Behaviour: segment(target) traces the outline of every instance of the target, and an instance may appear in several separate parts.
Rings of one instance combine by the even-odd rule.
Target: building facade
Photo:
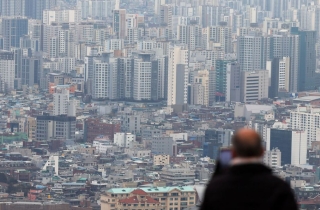
[[[127,208],[136,209],[142,208],[148,210],[156,209],[157,210],[163,210],[178,209],[187,208],[196,205],[196,193],[192,186],[184,186],[182,187],[164,187],[142,188],[113,188],[109,190],[102,194],[100,199],[101,205],[101,210],[111,210],[113,209],[118,210]]]
[[[51,116],[47,114],[46,115],[38,116],[37,117],[36,139],[39,141],[48,141],[49,139],[56,138],[68,140],[69,139],[75,139],[75,137],[76,117],[63,115],[57,116]]]
[[[269,74],[267,70],[256,70],[254,71],[242,71],[241,74],[241,101],[246,103],[250,102],[254,102],[258,100],[260,100],[264,98],[268,98],[268,91],[269,85],[268,87],[269,79]]]
[[[2,92],[6,92],[14,89],[15,71],[15,66],[14,53],[7,51],[0,51],[0,91]]]
[[[307,164],[307,132],[299,130],[279,129],[272,128],[268,128],[268,133],[266,144],[266,150],[269,151],[275,148],[281,151],[281,165],[287,164],[296,165]]]

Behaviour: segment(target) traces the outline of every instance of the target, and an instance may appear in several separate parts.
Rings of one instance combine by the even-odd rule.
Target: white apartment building
[[[187,24],[189,25],[178,25],[177,28],[177,39],[181,42],[179,43],[187,45],[189,50],[195,50],[196,48],[201,46],[201,27],[198,25],[193,25]]]
[[[4,51],[0,51],[0,91],[3,92],[8,91],[14,89],[15,67],[15,64],[14,55],[12,52]]]
[[[139,42],[138,40],[137,49],[140,50],[152,50],[154,47],[155,49],[156,43],[157,42],[150,40],[140,40]]]
[[[59,65],[60,69],[61,72],[70,73],[72,69],[73,71],[75,68],[75,58],[69,57],[64,57],[62,58],[58,58]]]
[[[56,93],[53,94],[53,106],[54,104],[53,111],[53,115],[57,116],[58,115],[76,116],[76,109],[78,105],[78,101],[69,99],[69,90],[65,88],[63,88],[57,87]]]
[[[53,115],[57,116],[58,115],[66,115],[68,114],[69,96],[69,90],[65,88],[58,90],[57,91],[57,92],[53,94]]]
[[[281,166],[281,151],[277,148],[275,148],[269,151],[265,151],[264,156],[264,160],[263,160],[265,164],[272,168],[276,168]]]
[[[105,40],[105,51],[107,52],[117,50],[119,50],[123,49],[124,45],[124,40],[122,39],[109,39]]]
[[[77,9],[62,10],[58,9],[50,10],[48,9],[43,11],[43,24],[50,25],[54,22],[59,23],[75,23],[80,21],[81,19],[81,11]]]
[[[108,151],[111,152],[114,150],[114,146],[110,143],[112,142],[108,140],[94,140],[93,143],[93,148],[94,146],[96,148],[96,152],[102,154],[107,154]]]
[[[165,4],[166,1],[164,0],[155,0],[155,2],[154,6],[155,8],[154,7],[155,12],[156,15],[160,15],[160,6]]]
[[[127,28],[127,40],[129,44],[132,44],[137,43],[138,39],[138,28]]]
[[[132,146],[132,142],[133,144],[136,140],[136,136],[135,134],[127,133],[115,133],[114,136],[114,144],[120,147],[125,147],[127,148]]]
[[[207,41],[206,45],[208,50],[210,47],[210,42],[219,43],[221,47],[225,53],[229,53],[233,52],[232,41],[232,31],[230,27],[224,26],[212,26],[207,28]]]
[[[169,57],[168,80],[168,90],[167,105],[169,106],[176,105],[180,105],[187,104],[187,87],[188,75],[187,66],[189,58],[189,52],[185,47],[181,46],[176,46],[172,48],[171,48],[169,53]]]
[[[241,92],[241,101],[246,103],[250,102],[254,102],[258,100],[260,100],[264,98],[268,98],[269,78],[269,74],[267,70],[257,70],[253,71],[242,71],[241,74],[241,78],[242,84],[240,94]]]
[[[107,0],[78,0],[77,3],[77,8],[81,10],[82,12],[82,18],[86,19],[91,17],[97,19],[102,19],[107,17],[112,14],[112,9],[115,8],[115,1]]]
[[[300,130],[305,131],[307,135],[306,137],[308,142],[308,146],[310,147],[312,142],[315,141],[319,141],[319,139],[317,139],[317,131],[320,127],[320,109],[318,108],[313,108],[309,106],[298,106],[296,110],[297,111],[293,111],[290,113],[291,125],[292,129],[296,129]]]
[[[264,66],[266,63],[265,59],[263,55],[263,51],[264,37],[256,35],[246,35],[244,36],[239,36],[237,39],[237,59],[240,65],[240,69],[243,71],[253,71],[259,69],[264,69]]]
[[[249,17],[249,22],[252,23],[257,23],[257,7],[247,6],[247,13]]]
[[[95,99],[105,99],[109,97],[109,79],[110,75],[109,68],[109,64],[107,63],[103,63],[98,60],[96,60],[95,62],[94,60],[93,71],[94,69],[93,74],[92,93],[93,91],[92,97]]]
[[[279,90],[284,91],[289,91],[289,82],[290,64],[290,57],[283,57],[279,62]]]
[[[274,98],[272,97],[277,97],[279,92],[288,92],[290,87],[289,85],[290,77],[290,57],[284,57],[280,58],[276,58],[271,61],[267,61],[266,68],[269,72],[269,84],[270,88],[269,97]]]
[[[134,100],[151,100],[151,83],[152,79],[151,68],[151,62],[145,62],[137,60],[135,60],[134,65],[134,77],[133,96]]]

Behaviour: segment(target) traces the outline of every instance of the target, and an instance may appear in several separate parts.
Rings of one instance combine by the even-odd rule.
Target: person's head
[[[264,150],[262,144],[262,140],[259,134],[253,130],[251,129],[240,129],[233,135],[232,140],[232,148],[233,158],[239,157],[242,158],[255,158],[262,157],[264,152]]]

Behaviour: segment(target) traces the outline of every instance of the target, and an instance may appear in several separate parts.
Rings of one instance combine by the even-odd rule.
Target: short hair
[[[233,135],[232,140],[232,144],[234,149],[236,153],[239,157],[248,158],[255,157],[259,157],[261,156],[261,152],[263,149],[261,136],[257,133],[255,133],[256,135],[247,136],[241,135],[240,136],[239,132],[237,132]],[[246,139],[249,139],[249,137],[251,141],[246,141]]]

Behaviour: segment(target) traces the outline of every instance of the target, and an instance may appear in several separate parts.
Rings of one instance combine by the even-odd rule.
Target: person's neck
[[[231,165],[249,164],[262,163],[262,157],[257,157],[247,158],[241,157],[237,157],[235,158],[231,161]]]

